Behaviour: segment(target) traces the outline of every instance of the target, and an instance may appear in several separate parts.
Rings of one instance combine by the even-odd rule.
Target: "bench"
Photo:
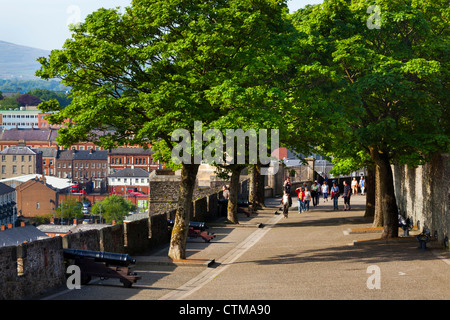
[[[427,250],[427,246],[426,246],[428,242],[437,240],[437,230],[433,236],[431,236],[431,231],[428,229],[424,229],[423,232],[416,236],[416,239],[419,241],[419,245],[418,249],[420,249],[423,251]]]
[[[201,238],[206,242],[211,242],[209,241],[217,236],[213,233],[209,233],[209,232],[205,230],[208,228],[204,222],[199,222],[189,221],[188,237],[192,238],[196,238],[200,237]],[[174,220],[168,220],[168,223],[169,229],[172,229],[174,224]]]

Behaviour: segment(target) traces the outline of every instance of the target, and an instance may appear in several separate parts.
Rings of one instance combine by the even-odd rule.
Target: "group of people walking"
[[[350,200],[353,191],[354,193],[354,182],[351,186],[344,180],[342,193],[334,180],[330,189],[326,179],[321,186],[316,180],[309,188],[305,183],[303,186],[294,189],[297,194],[298,206],[298,213],[307,212],[310,208],[310,202],[312,201],[313,208],[319,205],[320,194],[322,193],[323,201],[328,201],[328,194],[333,202],[333,210],[339,210],[338,204],[338,200],[342,194],[342,196],[344,200],[344,211],[351,210]],[[288,176],[283,184],[284,192],[281,202],[283,206],[283,213],[286,219],[287,218],[289,209],[292,205],[291,192],[291,184]],[[361,188],[362,194],[364,194],[364,181],[362,177],[359,185]],[[356,181],[355,177],[353,180]]]

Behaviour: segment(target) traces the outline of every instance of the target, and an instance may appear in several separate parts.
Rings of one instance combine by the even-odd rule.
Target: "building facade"
[[[127,168],[113,173],[108,176],[108,188],[109,193],[122,195],[127,196],[132,192],[137,192],[148,195],[149,189],[149,172],[139,168]]]
[[[108,149],[108,173],[112,174],[120,170],[127,169],[127,168],[132,169],[139,168],[144,170],[150,172],[157,169],[161,169],[162,167],[158,161],[153,160],[152,156],[154,152],[149,149],[145,149],[137,147],[120,147],[116,149]]]
[[[0,152],[0,161],[1,165],[0,178],[2,179],[9,178],[26,174],[42,174],[42,152],[34,150],[28,147],[8,147],[1,151]]]
[[[5,184],[0,182],[0,225],[6,226],[9,225],[14,225],[16,221],[17,217],[16,200],[15,193],[15,189]]]
[[[31,179],[26,182],[19,185],[16,189],[16,193],[17,211],[19,216],[30,217],[54,215],[55,211],[59,204],[58,191],[59,190],[46,183],[45,176],[39,178]]]
[[[96,190],[101,192],[101,190],[106,191],[107,171],[107,157],[108,159],[107,151],[99,151],[91,149],[87,150],[65,150],[59,151],[56,160],[56,164],[55,175],[58,177],[72,179],[73,183],[83,185],[87,188],[86,191],[91,192]]]

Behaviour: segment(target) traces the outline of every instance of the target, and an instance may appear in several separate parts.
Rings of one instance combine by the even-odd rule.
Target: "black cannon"
[[[69,264],[74,264],[80,267],[81,275],[81,284],[86,285],[94,275],[103,279],[112,278],[119,278],[123,285],[128,288],[134,283],[141,278],[136,273],[132,273],[130,268],[128,266],[136,263],[136,260],[132,258],[127,254],[121,254],[108,252],[71,249],[63,249],[64,257]]]
[[[208,229],[208,228],[204,222],[200,222],[190,221],[189,223],[188,236],[194,238],[200,237],[206,242],[211,242],[209,241],[217,236],[212,233],[211,233],[205,230]],[[174,225],[174,220],[168,220],[168,226],[171,230],[172,229]]]

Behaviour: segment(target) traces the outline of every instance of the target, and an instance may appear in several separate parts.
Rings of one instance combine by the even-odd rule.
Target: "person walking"
[[[292,201],[290,195],[284,189],[284,193],[282,198],[281,203],[283,206],[283,210],[284,218],[286,218],[288,217],[288,213],[289,209],[292,204]]]
[[[287,176],[283,185],[284,190],[286,191],[289,196],[291,192],[291,187],[290,178],[288,177]]]
[[[316,180],[311,187],[311,191],[310,191],[314,207],[318,205],[319,193],[319,186]]]
[[[295,190],[297,194],[298,204],[298,212],[299,214],[303,211],[305,210],[304,205],[304,198],[305,194],[303,189],[304,188],[300,187],[296,189]]]
[[[305,211],[309,211],[309,207],[311,199],[311,193],[307,187],[305,189],[304,201],[304,205]]]
[[[365,178],[363,177],[361,177],[359,185],[360,185],[361,191],[361,195],[364,195],[365,185]]]
[[[328,201],[328,187],[327,183],[324,182],[321,187],[322,194],[323,196],[323,200],[326,201],[324,200]]]
[[[333,210],[339,210],[338,207],[339,189],[339,188],[334,181],[331,190],[331,198],[333,202]]]
[[[358,190],[358,183],[355,177],[354,177],[351,183],[351,187],[352,189],[353,195],[356,195]]]
[[[350,205],[351,189],[350,185],[344,180],[344,189],[343,193],[344,203],[344,211],[350,210]]]

